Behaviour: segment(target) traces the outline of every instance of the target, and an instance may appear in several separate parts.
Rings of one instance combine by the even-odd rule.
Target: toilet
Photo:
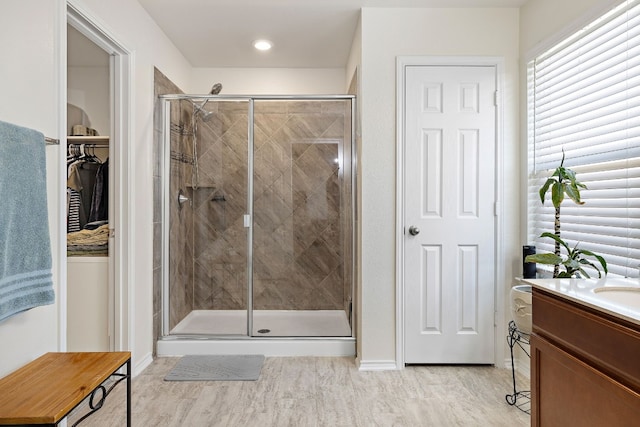
[[[531,285],[519,284],[521,285],[514,285],[511,289],[510,293],[511,305],[511,313],[513,320],[514,320],[519,331],[527,334],[531,334],[532,324],[532,289]]]

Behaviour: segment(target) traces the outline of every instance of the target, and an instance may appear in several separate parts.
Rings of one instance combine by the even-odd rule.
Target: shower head
[[[219,94],[222,89],[222,84],[220,83],[215,83],[212,87],[210,91],[211,96],[212,95],[216,95]]]
[[[203,121],[207,121],[211,119],[214,113],[203,109],[209,100],[210,99],[205,99],[205,101],[198,105],[194,103],[195,108],[194,111],[194,115],[199,114]],[[215,95],[219,94],[222,89],[222,83],[215,83],[212,87],[209,93],[211,95]]]
[[[213,116],[213,112],[206,110],[202,108],[198,108],[196,111],[196,114],[199,114],[203,121],[209,121]]]

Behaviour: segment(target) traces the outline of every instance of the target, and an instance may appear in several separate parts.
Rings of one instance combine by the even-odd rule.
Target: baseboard
[[[308,356],[323,357],[342,357],[355,355],[355,339],[334,339],[330,338],[322,339],[273,339],[236,339],[218,340],[174,339],[158,340],[157,345],[157,353],[159,357],[204,354],[262,354],[268,357],[285,357],[289,356],[296,357]]]
[[[133,372],[132,373],[133,377],[135,377],[144,371],[153,361],[153,357],[151,352],[148,352],[138,363],[137,362],[133,368]]]
[[[356,361],[359,371],[377,371],[394,370],[398,370],[399,368],[397,365],[395,360],[363,360],[357,359]]]

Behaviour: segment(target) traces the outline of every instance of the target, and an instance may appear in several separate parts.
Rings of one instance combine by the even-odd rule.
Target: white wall
[[[214,83],[220,82],[224,86],[220,95],[295,95],[344,94],[346,85],[344,68],[336,68],[312,69],[306,68],[193,68],[189,85],[183,88],[185,92],[193,94],[207,94]]]
[[[99,135],[109,135],[110,131],[110,118],[109,67],[69,67],[67,70],[67,77],[68,81],[67,86],[67,102],[83,109],[88,116],[90,120],[92,128],[97,130]]]
[[[0,16],[0,49],[4,58],[0,67],[0,91],[2,98],[0,105],[0,120],[35,129],[52,138],[58,138],[64,130],[61,126],[60,95],[58,88],[58,72],[61,56],[51,42],[59,39],[62,30],[59,19],[63,5],[62,1],[40,0],[3,0]],[[57,351],[60,339],[58,324],[58,313],[61,308],[60,281],[61,271],[60,254],[61,230],[59,225],[61,217],[60,190],[57,178],[60,168],[60,147],[46,147],[47,157],[48,210],[53,260],[53,275],[56,304],[36,308],[16,315],[0,323],[0,377],[10,372],[49,351]]]
[[[356,175],[355,204],[356,218],[354,218],[355,236],[355,275],[356,283],[353,297],[355,320],[354,325],[356,340],[356,355],[362,354],[361,347],[361,341],[359,338],[362,334],[361,319],[362,321],[361,310],[362,303],[361,294],[361,282],[359,278],[361,274],[361,252],[362,232],[360,219],[362,210],[361,201],[361,186],[357,184],[361,182],[361,169],[359,166],[361,162],[361,106],[360,108],[361,99],[359,95],[361,92],[361,78],[360,73],[362,61],[362,29],[361,20],[359,16],[358,24],[353,38],[345,72],[346,85],[349,86],[355,75],[357,84],[356,91],[355,142],[356,146],[356,164],[355,171]]]
[[[504,174],[508,177],[519,176],[518,159],[518,9],[394,9],[364,8],[361,16],[362,34],[361,104],[362,126],[361,170],[362,222],[361,274],[359,288],[362,294],[360,361],[366,363],[395,363],[395,243],[396,127],[396,80],[395,69],[397,55],[426,55],[497,56],[504,57],[505,68],[503,106]],[[516,199],[517,181],[511,178],[504,181],[504,235],[503,258],[505,269],[499,273],[499,288],[507,292],[518,262],[519,206]]]

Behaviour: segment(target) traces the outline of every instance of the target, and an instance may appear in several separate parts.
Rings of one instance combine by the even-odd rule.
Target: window
[[[575,170],[578,180],[589,188],[581,191],[581,198],[586,204],[579,206],[567,199],[561,205],[561,237],[571,246],[577,245],[602,255],[607,261],[610,274],[637,278],[640,261],[640,0],[630,0],[617,7],[529,63],[528,74],[528,124],[529,150],[528,209],[528,240],[536,245],[538,252],[553,252],[553,240],[539,237],[543,231],[553,232],[554,209],[548,194],[544,207],[540,202],[538,190],[550,174],[560,164],[563,149],[566,155],[565,166]]]

